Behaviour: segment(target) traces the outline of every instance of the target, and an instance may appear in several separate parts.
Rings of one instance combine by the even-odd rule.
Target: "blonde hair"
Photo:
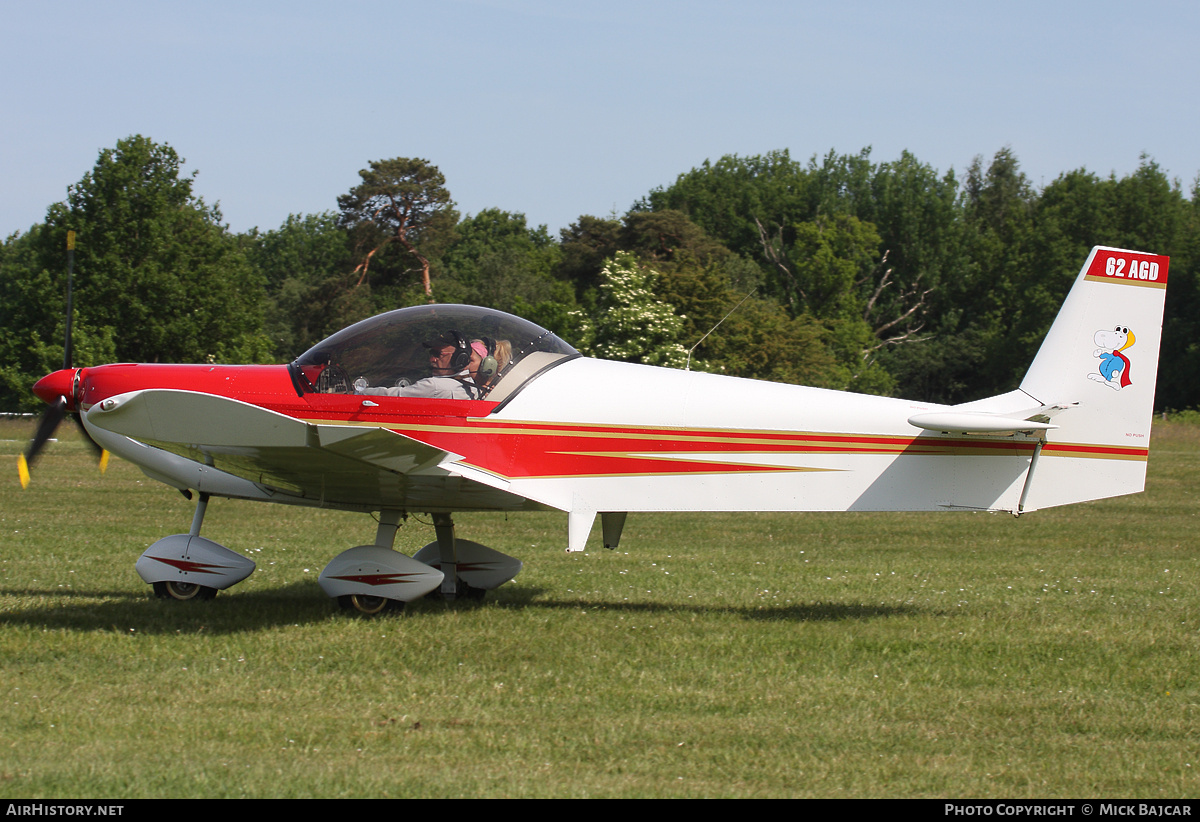
[[[498,340],[496,344],[495,354],[494,355],[497,361],[497,374],[502,373],[507,365],[512,361],[512,350],[510,341],[506,340]]]

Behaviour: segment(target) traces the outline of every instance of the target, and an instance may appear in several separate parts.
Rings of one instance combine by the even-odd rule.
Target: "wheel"
[[[399,601],[377,596],[354,594],[337,597],[339,605],[343,610],[352,610],[364,615],[373,616],[380,614],[386,611],[398,611],[403,609],[404,603]]]
[[[217,593],[217,589],[189,582],[172,581],[154,583],[154,593],[158,598],[182,601],[194,600],[203,601],[213,599]]]

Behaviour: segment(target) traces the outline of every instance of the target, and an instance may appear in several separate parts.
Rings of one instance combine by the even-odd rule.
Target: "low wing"
[[[243,479],[302,504],[362,510],[515,510],[540,507],[518,496],[462,476],[454,467],[459,456],[379,426],[313,424],[244,402],[206,393],[150,388],[107,399],[87,411],[88,422],[97,427]],[[138,451],[122,454],[138,464]]]

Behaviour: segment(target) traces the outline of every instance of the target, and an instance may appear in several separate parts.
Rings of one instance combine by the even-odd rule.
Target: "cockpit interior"
[[[475,306],[434,304],[394,310],[356,323],[315,345],[291,364],[294,381],[301,392],[354,394],[357,386],[405,386],[430,376],[430,351],[427,342],[450,333],[470,343],[480,342],[488,354],[478,376],[480,398],[499,403],[516,393],[523,385],[547,369],[581,354],[553,333],[533,323],[504,312]]]

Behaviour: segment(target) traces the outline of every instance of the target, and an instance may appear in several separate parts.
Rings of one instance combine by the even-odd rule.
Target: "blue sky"
[[[369,161],[399,156],[422,157],[439,166],[461,213],[495,207],[521,213],[555,233],[583,214],[623,213],[637,199],[707,159],[788,149],[798,159],[871,147],[875,161],[893,160],[906,150],[943,173],[1010,146],[1036,186],[1081,166],[1102,176],[1130,174],[1145,152],[1189,192],[1200,168],[1200,2],[1141,2],[876,2],[469,0],[342,2],[31,2],[0,0],[0,237],[28,229],[92,167],[100,150],[135,132],[172,145],[198,174],[194,188],[237,231],[278,228],[288,216],[332,210]]]

